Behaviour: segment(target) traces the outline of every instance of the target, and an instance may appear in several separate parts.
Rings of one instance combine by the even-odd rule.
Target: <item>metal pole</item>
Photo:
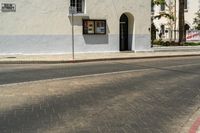
[[[177,12],[176,14],[177,10],[177,6],[176,8],[177,4],[177,0],[174,0],[175,4],[174,2],[174,15],[175,19],[174,26],[174,41],[176,41],[177,35],[176,37],[177,31],[176,33],[177,29]]]
[[[74,61],[75,58],[74,53],[74,13],[72,13],[72,60]]]

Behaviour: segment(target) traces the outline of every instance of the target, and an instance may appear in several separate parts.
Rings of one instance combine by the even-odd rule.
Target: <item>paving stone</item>
[[[135,133],[171,133],[179,131],[193,111],[199,106],[200,96],[199,81],[200,65],[194,65],[196,66],[178,67],[163,69],[156,69],[145,71],[141,71],[125,73],[104,75],[89,77],[79,77],[72,79],[67,79],[47,81],[6,86],[0,86],[1,93],[0,96],[1,99],[0,104],[0,129],[1,133],[52,133]]]

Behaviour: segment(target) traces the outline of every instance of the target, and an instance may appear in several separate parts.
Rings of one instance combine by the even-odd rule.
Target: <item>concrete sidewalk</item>
[[[193,52],[198,51],[196,52],[200,51],[200,46],[160,46],[156,45],[158,46],[154,46],[153,50],[155,51],[153,52]]]
[[[1,64],[12,63],[61,63],[80,62],[100,61],[109,60],[114,60],[133,59],[153,58],[158,58],[175,57],[194,56],[200,56],[200,47],[156,47],[151,50],[153,51],[145,52],[120,52],[100,53],[75,53],[75,59],[73,62],[72,58],[72,54],[65,54],[45,55],[24,55],[20,54],[14,55],[0,55],[0,62]]]

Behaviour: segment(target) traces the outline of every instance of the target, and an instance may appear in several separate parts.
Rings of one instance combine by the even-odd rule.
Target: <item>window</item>
[[[155,3],[154,5],[154,0],[151,0],[151,12],[154,13],[154,7]]]
[[[161,25],[161,30],[160,32],[163,36],[165,33],[165,25]]]
[[[151,10],[151,15],[154,15],[155,11],[154,9],[154,5],[152,3]]]
[[[70,0],[70,5],[71,7],[75,7],[78,14],[79,13],[84,13],[85,4],[85,0]]]
[[[161,9],[159,10],[164,11],[165,11],[165,4],[161,4],[160,8],[161,6]]]
[[[83,20],[83,34],[106,34],[106,20]]]
[[[186,0],[184,0],[184,9],[187,10],[188,8],[188,1]]]

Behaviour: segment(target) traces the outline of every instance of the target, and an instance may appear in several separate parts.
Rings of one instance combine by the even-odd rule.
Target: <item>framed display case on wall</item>
[[[107,23],[106,25],[106,20],[94,20],[86,19],[88,20],[83,20],[83,34],[87,34],[86,35],[88,34],[93,35],[98,34],[102,34],[102,35],[106,34],[106,27]]]

